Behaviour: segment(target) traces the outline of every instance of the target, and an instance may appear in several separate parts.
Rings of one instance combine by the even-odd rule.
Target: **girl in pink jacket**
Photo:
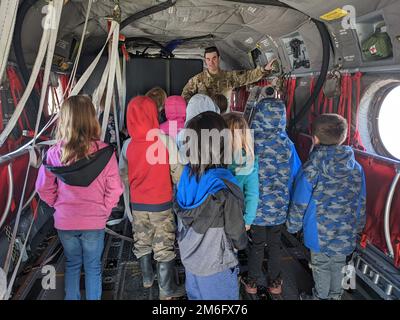
[[[65,282],[65,299],[72,300],[80,300],[80,276],[82,263],[85,271],[85,287],[87,300],[100,300],[102,291],[101,258],[104,246],[104,231],[106,222],[123,191],[123,186],[119,175],[118,166],[113,147],[100,141],[100,126],[96,117],[95,109],[89,97],[83,96],[72,96],[65,101],[61,108],[56,137],[58,142],[48,150],[46,157],[39,171],[36,187],[39,197],[50,206],[55,208],[54,218],[59,237],[64,249],[66,259]]]

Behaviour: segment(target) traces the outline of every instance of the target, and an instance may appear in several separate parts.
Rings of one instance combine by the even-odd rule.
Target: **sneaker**
[[[245,277],[241,277],[240,280],[244,287],[246,292],[253,295],[257,294],[257,285],[256,281],[250,278]]]
[[[279,278],[275,280],[271,282],[272,283],[268,286],[268,290],[270,294],[276,295],[280,295],[282,292],[282,287],[283,281]]]

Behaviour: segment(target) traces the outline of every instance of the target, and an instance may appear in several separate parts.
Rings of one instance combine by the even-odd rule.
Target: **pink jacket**
[[[97,178],[87,187],[72,186],[64,183],[58,179],[42,165],[39,170],[38,177],[36,183],[36,189],[41,199],[50,206],[55,208],[54,220],[56,229],[65,230],[96,230],[105,228],[106,222],[111,213],[112,208],[116,206],[123,191],[123,185],[119,173],[117,161],[114,153],[108,163]],[[60,159],[61,153],[60,143],[56,144],[47,151],[47,164],[51,166],[62,166]],[[97,144],[100,150],[108,145],[98,140]],[[96,151],[96,145],[94,142],[90,150],[91,154]]]
[[[165,112],[167,121],[160,125],[160,129],[166,134],[176,139],[176,137],[180,130],[184,127],[186,115],[186,101],[180,96],[171,96],[166,99],[165,104]]]

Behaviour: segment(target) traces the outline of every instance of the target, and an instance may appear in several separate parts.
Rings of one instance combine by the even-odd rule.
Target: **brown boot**
[[[276,295],[280,295],[282,292],[282,288],[283,280],[279,278],[278,278],[269,283],[268,290],[270,294]]]
[[[257,294],[257,286],[256,281],[250,278],[246,277],[241,277],[240,280],[243,285],[245,290],[248,294],[252,294],[253,295]]]

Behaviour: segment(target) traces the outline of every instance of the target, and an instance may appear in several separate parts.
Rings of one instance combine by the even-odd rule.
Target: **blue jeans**
[[[235,268],[230,269],[208,276],[198,276],[193,274],[186,270],[185,272],[186,276],[185,284],[187,295],[189,300],[239,300],[238,267]]]
[[[101,259],[104,247],[104,230],[86,230],[70,231],[58,230],[58,235],[63,247],[66,259],[65,276],[65,300],[80,300],[80,278],[82,263],[84,267],[85,277],[85,282],[86,300],[100,300],[102,293],[102,270]]]
[[[344,275],[342,272],[343,267],[346,265],[346,256],[340,255],[330,257],[322,253],[311,252],[311,267],[315,284],[313,291],[313,295],[315,299],[319,299],[340,300],[343,293],[342,282]]]

